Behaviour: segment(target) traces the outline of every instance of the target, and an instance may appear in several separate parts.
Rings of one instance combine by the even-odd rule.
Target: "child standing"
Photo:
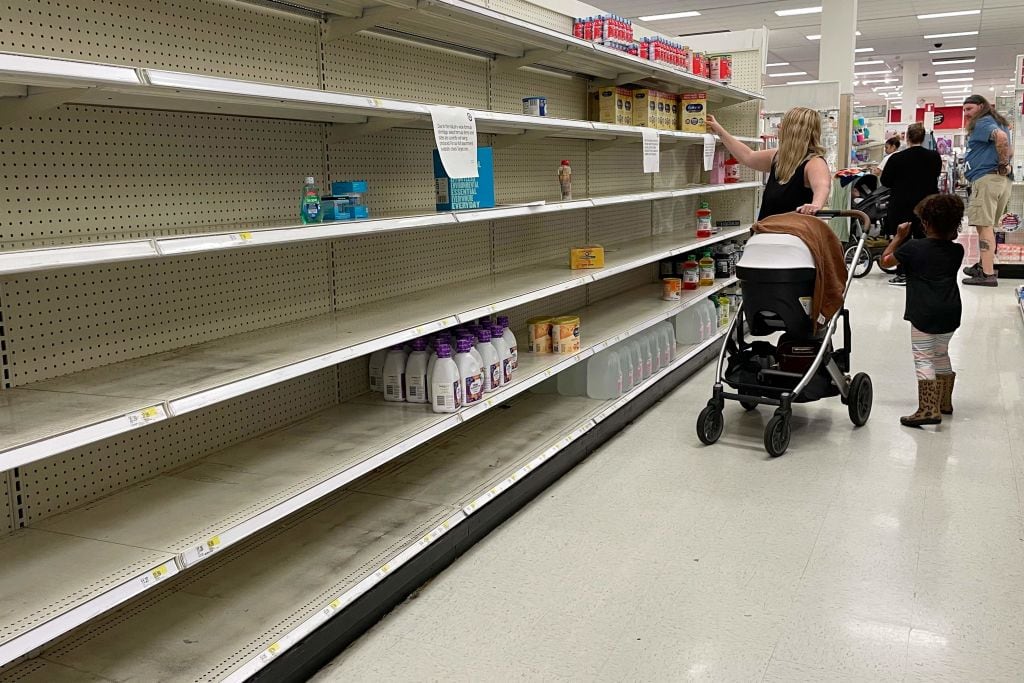
[[[964,248],[955,241],[964,213],[964,203],[958,196],[937,194],[924,198],[914,210],[924,229],[925,239],[910,240],[911,226],[909,222],[899,225],[896,236],[885,251],[881,262],[886,268],[901,264],[907,276],[906,305],[904,319],[911,323],[911,341],[918,385],[919,406],[914,414],[900,418],[902,425],[913,427],[940,424],[943,414],[953,414],[951,397],[956,376],[952,369],[948,349],[951,338],[960,325],[962,308],[957,279],[964,256]]]

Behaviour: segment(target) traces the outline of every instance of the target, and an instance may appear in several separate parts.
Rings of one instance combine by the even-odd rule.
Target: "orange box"
[[[585,269],[592,269],[603,268],[605,264],[605,253],[603,247],[598,245],[570,249],[570,267],[572,270]]]

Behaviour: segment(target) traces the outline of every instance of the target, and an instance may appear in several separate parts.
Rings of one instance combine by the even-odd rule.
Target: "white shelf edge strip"
[[[442,536],[482,507],[492,501],[593,428],[599,422],[634,399],[663,377],[694,358],[724,336],[726,330],[720,329],[714,336],[689,350],[650,378],[641,386],[633,389],[596,418],[588,418],[511,475],[506,478],[413,544],[407,547],[355,586],[326,604],[314,614],[226,677],[225,682],[242,683],[262,669],[275,658],[299,642],[394,571],[405,564]]]
[[[0,275],[141,259],[177,256],[202,252],[340,238],[425,227],[432,227],[480,221],[496,220],[613,205],[757,188],[762,185],[759,181],[731,184],[701,185],[681,189],[590,198],[566,202],[537,202],[475,211],[449,212],[389,218],[332,222],[312,225],[254,229],[246,231],[175,237],[156,237],[149,240],[80,245],[0,253]]]
[[[164,562],[67,611],[60,613],[48,621],[7,641],[0,645],[0,665],[10,662],[19,657],[23,656],[96,617],[115,608],[123,603],[163,582],[180,572],[172,557]]]

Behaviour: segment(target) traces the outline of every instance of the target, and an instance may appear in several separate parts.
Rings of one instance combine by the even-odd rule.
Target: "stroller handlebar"
[[[816,212],[814,215],[820,218],[835,218],[844,217],[855,218],[860,222],[862,227],[866,230],[871,223],[870,219],[866,213],[856,210],[838,210],[829,209]]]

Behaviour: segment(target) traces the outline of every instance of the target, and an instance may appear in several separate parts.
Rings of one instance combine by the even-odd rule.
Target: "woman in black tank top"
[[[712,116],[708,116],[708,127],[718,135],[729,152],[741,163],[749,168],[769,174],[758,219],[794,211],[805,214],[814,214],[826,206],[831,187],[831,172],[823,157],[824,150],[820,143],[821,135],[821,117],[815,110],[798,106],[787,112],[779,127],[779,148],[775,150],[753,150],[734,138]]]

